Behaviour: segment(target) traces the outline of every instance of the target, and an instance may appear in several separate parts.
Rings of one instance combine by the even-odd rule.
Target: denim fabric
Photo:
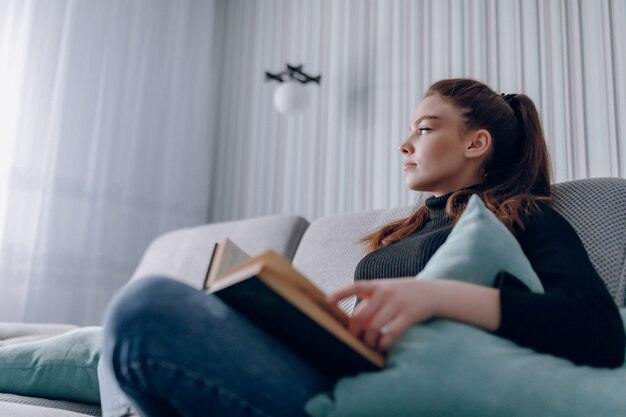
[[[105,321],[102,357],[133,406],[143,417],[178,416],[306,416],[302,406],[314,394],[331,388],[334,382],[217,298],[174,280],[158,277],[150,277],[134,281],[117,294],[109,307]],[[124,402],[118,402],[118,412],[125,412]],[[117,396],[117,400],[108,399],[113,408],[122,397]]]
[[[136,414],[126,394],[122,391],[108,362],[101,356],[98,366],[98,378],[99,382],[102,417],[128,417]]]

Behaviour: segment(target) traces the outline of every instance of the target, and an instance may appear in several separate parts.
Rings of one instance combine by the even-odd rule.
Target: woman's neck
[[[458,187],[454,187],[453,189],[446,191],[439,191],[433,192],[433,196],[438,198],[444,196],[444,195],[448,195],[456,191],[469,188],[474,188],[478,187],[482,185],[482,181],[470,181],[465,185]]]

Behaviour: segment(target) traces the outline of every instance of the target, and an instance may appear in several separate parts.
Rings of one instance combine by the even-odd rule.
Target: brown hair
[[[537,201],[552,201],[550,163],[549,156],[539,116],[533,101],[524,94],[499,95],[483,83],[469,79],[450,79],[436,82],[427,90],[425,97],[438,96],[462,111],[466,130],[484,129],[490,132],[492,139],[492,150],[484,165],[483,187],[481,191],[459,190],[452,193],[446,204],[446,214],[456,222],[461,215],[471,194],[475,192],[479,195],[487,207],[514,233],[516,226],[524,229],[524,220],[529,214],[538,209]],[[402,239],[423,227],[428,217],[428,209],[421,204],[408,217],[393,222],[360,239],[360,243],[367,243],[367,253]]]

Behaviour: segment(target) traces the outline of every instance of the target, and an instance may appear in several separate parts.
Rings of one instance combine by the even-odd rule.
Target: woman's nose
[[[409,140],[404,141],[399,147],[400,152],[403,154],[409,154],[413,153],[413,148],[409,141]]]

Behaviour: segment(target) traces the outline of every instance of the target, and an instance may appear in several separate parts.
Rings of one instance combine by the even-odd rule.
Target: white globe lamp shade
[[[309,92],[303,83],[295,81],[287,81],[280,84],[274,92],[274,105],[279,112],[286,115],[296,114],[302,111],[308,106],[309,100]]]

